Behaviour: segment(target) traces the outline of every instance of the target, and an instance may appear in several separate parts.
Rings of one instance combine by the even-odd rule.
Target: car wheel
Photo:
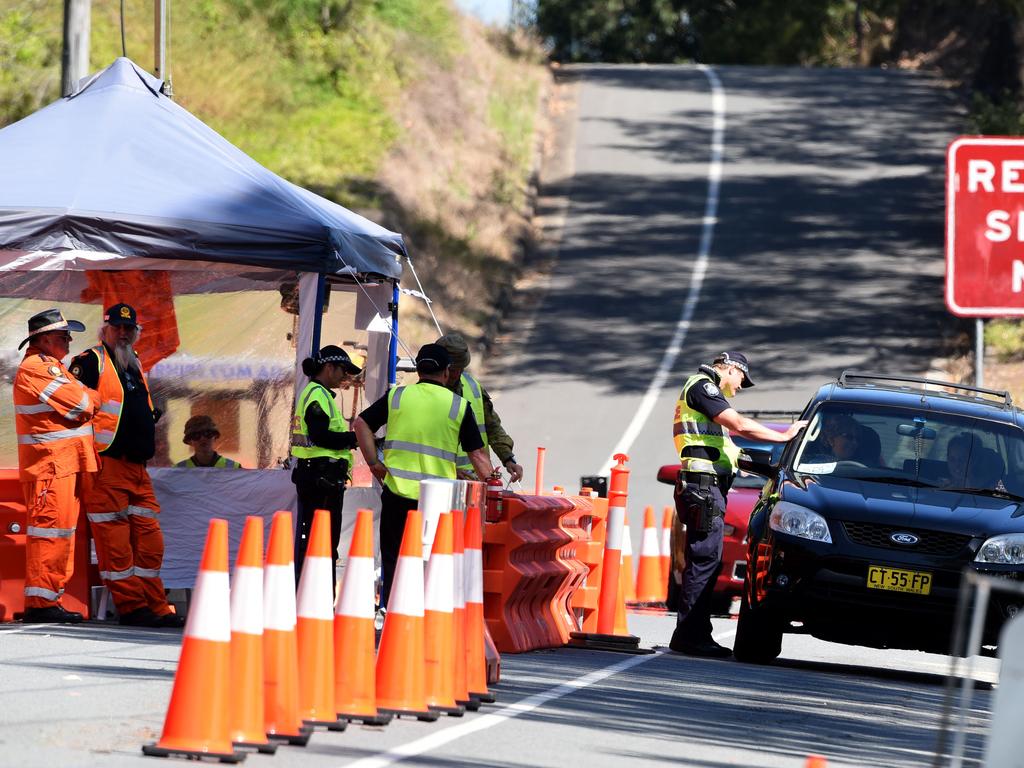
[[[780,654],[783,631],[783,623],[775,613],[763,605],[752,609],[745,596],[741,601],[733,652],[734,657],[740,662],[758,664],[768,664]]]

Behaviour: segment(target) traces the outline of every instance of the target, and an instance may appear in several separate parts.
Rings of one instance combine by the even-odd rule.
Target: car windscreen
[[[777,464],[787,443],[771,443],[758,441],[733,435],[732,440],[741,450],[756,449],[771,452],[773,464]],[[733,483],[733,487],[746,488],[761,488],[765,482],[765,478],[745,472],[741,470],[736,473]],[[780,425],[777,429],[781,429],[786,425]],[[768,425],[774,428],[776,425]]]
[[[1024,495],[1024,431],[1013,425],[964,416],[879,406],[824,403],[814,414],[803,435],[792,464],[795,471],[804,474],[841,477],[998,495]]]

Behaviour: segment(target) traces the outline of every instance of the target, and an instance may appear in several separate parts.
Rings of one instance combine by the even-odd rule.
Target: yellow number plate
[[[932,573],[897,569],[879,566],[868,566],[867,583],[868,588],[924,595],[929,595],[932,583]]]

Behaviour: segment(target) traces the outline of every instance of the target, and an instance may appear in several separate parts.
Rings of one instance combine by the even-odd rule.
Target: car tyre
[[[767,664],[774,660],[781,652],[783,629],[783,623],[775,613],[765,606],[754,608],[750,607],[745,597],[741,602],[733,651],[734,657],[740,662],[756,664]]]

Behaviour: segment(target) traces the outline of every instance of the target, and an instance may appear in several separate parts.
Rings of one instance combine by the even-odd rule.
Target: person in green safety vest
[[[175,466],[181,468],[216,468],[239,469],[243,468],[241,464],[229,458],[222,456],[216,451],[215,446],[221,435],[213,419],[206,415],[195,415],[188,419],[184,428],[183,442],[192,448],[193,453],[188,459],[178,462]]]
[[[387,605],[407,515],[418,504],[420,479],[456,479],[456,457],[461,445],[478,477],[487,478],[494,474],[475,416],[467,401],[446,387],[451,361],[448,351],[438,344],[424,344],[416,356],[417,383],[394,388],[360,413],[353,425],[360,449],[375,478],[382,484],[381,503],[380,538],[382,586],[380,606]],[[383,443],[383,460],[378,454],[374,433],[386,426],[386,434]]]
[[[722,352],[709,364],[703,364],[684,384],[675,409],[673,435],[681,466],[676,488],[676,506],[679,517],[687,529],[683,582],[680,589],[677,625],[670,642],[671,650],[690,655],[712,657],[729,657],[732,651],[716,643],[712,636],[711,599],[718,573],[722,566],[724,516],[727,494],[738,466],[739,450],[730,438],[730,433],[762,442],[787,442],[797,435],[807,422],[797,420],[783,434],[738,413],[726,399],[740,390],[753,387],[747,358],[739,352]]]
[[[352,461],[351,451],[356,445],[355,434],[350,431],[341,409],[335,402],[335,390],[344,386],[362,370],[351,361],[344,349],[334,345],[326,345],[315,356],[302,360],[302,371],[310,380],[296,401],[292,426],[292,480],[296,486],[298,501],[294,561],[296,582],[300,577],[312,525],[315,510],[324,509],[330,512],[332,551],[332,577],[335,577],[338,547],[340,542],[344,494]]]
[[[447,384],[452,391],[468,400],[481,431],[485,447],[494,452],[509,473],[512,482],[519,482],[523,475],[523,468],[517,462],[513,452],[514,441],[504,428],[487,391],[479,381],[465,371],[471,360],[469,346],[463,335],[456,332],[450,332],[437,339],[435,343],[447,349],[452,361]],[[478,479],[473,473],[467,456],[461,452],[457,461],[458,476],[463,479]]]

